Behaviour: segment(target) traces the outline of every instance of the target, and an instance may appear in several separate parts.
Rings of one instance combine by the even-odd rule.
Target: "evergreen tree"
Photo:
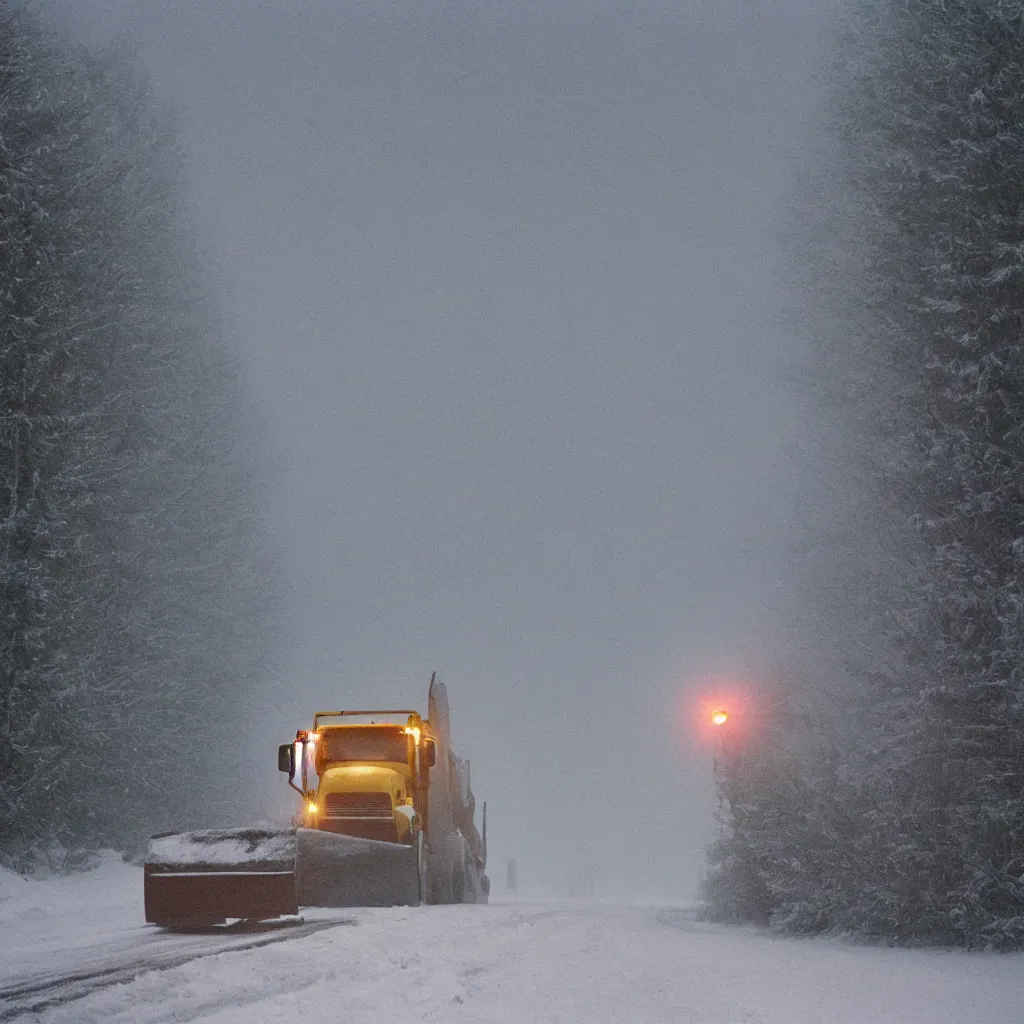
[[[816,580],[813,607],[801,625],[811,653],[791,677],[787,698],[792,708],[812,707],[813,727],[801,730],[795,715],[782,723],[782,743],[796,752],[778,774],[775,754],[762,748],[738,780],[743,815],[734,818],[728,842],[755,866],[774,923],[799,930],[852,930],[891,940],[1020,948],[1024,943],[1024,686],[1020,669],[1024,484],[1024,4],[1005,0],[863,0],[855,9],[842,43],[833,126],[840,145],[827,210],[818,212],[819,240],[811,248],[830,315],[821,319],[813,366],[825,379],[814,386],[826,424],[817,465],[827,500],[809,503],[807,561]]]
[[[217,787],[212,802],[207,781],[211,751],[216,750],[219,776],[230,775],[243,730],[265,701],[274,639],[273,563],[263,529],[255,425],[244,404],[230,350],[207,296],[188,222],[184,168],[172,122],[162,113],[130,54],[73,49],[44,32],[33,17],[0,1],[0,381],[4,426],[0,441],[0,580],[0,857],[21,864],[52,849],[87,850],[101,844],[134,848],[144,832],[246,814],[223,795],[246,787]]]
[[[852,67],[851,114],[846,126],[851,161],[873,201],[871,302],[887,316],[892,361],[908,384],[900,408],[901,456],[889,473],[893,506],[915,527],[921,543],[898,618],[908,668],[887,702],[886,749],[897,782],[881,821],[894,840],[879,896],[895,909],[890,926],[899,936],[1013,945],[1024,943],[1024,746],[1024,690],[1020,674],[1020,608],[1024,592],[1018,552],[1024,517],[1024,5],[993,0],[917,0],[871,8],[865,36],[873,49]]]

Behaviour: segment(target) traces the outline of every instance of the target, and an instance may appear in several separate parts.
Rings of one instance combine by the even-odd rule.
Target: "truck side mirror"
[[[282,772],[287,772],[290,778],[294,777],[295,771],[294,743],[280,745],[278,751],[278,770]]]
[[[426,739],[423,744],[423,756],[424,764],[428,767],[434,767],[436,763],[436,745],[434,740],[430,739]]]

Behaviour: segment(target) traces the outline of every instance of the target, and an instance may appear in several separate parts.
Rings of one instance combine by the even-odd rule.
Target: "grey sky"
[[[436,667],[451,689],[456,747],[473,761],[475,789],[491,805],[492,875],[501,880],[505,856],[517,856],[524,882],[557,883],[581,849],[591,850],[600,885],[612,890],[690,895],[712,815],[708,753],[692,746],[678,708],[681,690],[704,671],[741,672],[770,647],[793,472],[785,452],[800,428],[779,373],[792,351],[780,323],[778,216],[800,156],[794,147],[808,110],[820,3],[434,5],[291,1],[53,0],[47,5],[96,38],[126,29],[136,36],[161,92],[181,107],[207,242],[220,264],[227,308],[236,320],[252,388],[264,407],[281,465],[273,473],[277,535],[288,568],[295,631],[277,719],[262,738],[269,773],[274,746],[321,706],[424,701],[429,672]]]

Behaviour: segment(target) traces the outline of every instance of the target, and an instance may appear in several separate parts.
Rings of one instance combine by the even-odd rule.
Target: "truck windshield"
[[[409,736],[402,731],[401,727],[385,728],[371,727],[348,727],[327,730],[323,733],[318,751],[318,761],[334,763],[339,762],[389,761],[408,763],[409,758]]]

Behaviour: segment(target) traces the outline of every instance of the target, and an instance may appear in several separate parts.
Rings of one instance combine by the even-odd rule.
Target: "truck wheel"
[[[464,867],[459,860],[453,866],[451,880],[451,903],[465,903],[466,878]]]
[[[450,902],[449,895],[445,881],[440,877],[436,876],[431,879],[429,886],[429,897],[428,902],[432,905],[442,905]]]
[[[436,853],[430,853],[425,850],[425,902],[430,905],[436,905],[448,903],[448,888],[449,878],[444,859]]]

